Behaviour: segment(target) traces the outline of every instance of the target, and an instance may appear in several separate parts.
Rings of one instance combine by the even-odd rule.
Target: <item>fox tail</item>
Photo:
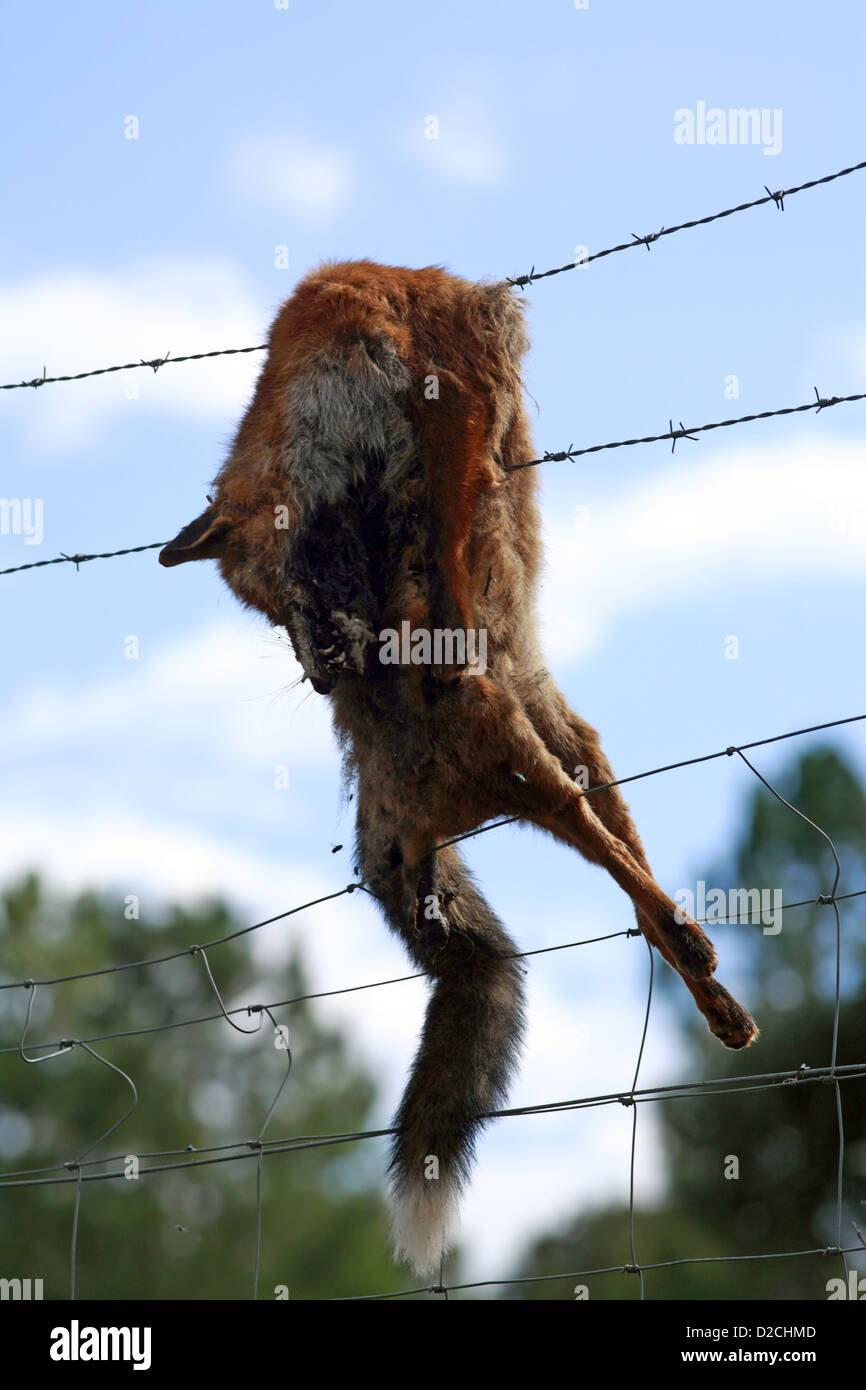
[[[438,890],[445,924],[437,934],[406,920],[401,894],[371,884],[393,929],[402,937],[412,956],[433,979],[421,1040],[396,1118],[390,1165],[394,1256],[410,1263],[420,1276],[437,1272],[455,1231],[460,1197],[471,1171],[477,1139],[487,1117],[503,1103],[519,1056],[525,1024],[523,974],[514,943],[480,893],[457,852],[451,846],[438,853]]]

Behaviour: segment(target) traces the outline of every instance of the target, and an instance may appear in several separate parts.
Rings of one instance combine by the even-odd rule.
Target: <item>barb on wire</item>
[[[658,232],[639,237],[635,232],[631,234],[634,242],[638,244],[643,244],[649,252],[651,248],[651,244],[658,239],[664,233],[664,226]],[[592,259],[592,257],[587,257],[586,260]]]
[[[840,403],[840,397],[821,398],[817,387],[814,387],[816,401],[814,406],[817,415],[823,409]]]
[[[669,419],[669,434],[672,440],[671,453],[675,452],[676,442],[680,439],[688,439],[697,442],[694,433],[684,428],[682,421],[680,421],[678,430],[674,430],[672,419]]]

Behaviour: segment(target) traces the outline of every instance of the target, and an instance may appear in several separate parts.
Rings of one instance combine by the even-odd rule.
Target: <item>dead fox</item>
[[[619,789],[586,793],[574,770],[585,769],[589,788],[614,781],[595,731],[572,711],[545,666],[536,635],[535,590],[541,556],[535,468],[512,470],[533,457],[519,370],[528,346],[521,301],[510,285],[467,282],[435,267],[406,269],[363,261],[325,264],[304,278],[274,319],[263,369],[208,508],[160,552],[163,566],[213,557],[237,597],[286,631],[308,680],[331,701],[334,724],[357,787],[357,847],[363,880],[415,961],[434,981],[420,1045],[398,1114],[391,1163],[395,1252],[424,1274],[436,1268],[449,1243],[480,1127],[503,1102],[519,1053],[524,1024],[522,980],[515,945],[478,890],[454,846],[435,847],[498,816],[514,816],[543,828],[609,872],[632,900],[641,931],[685,982],[714,1034],[729,1048],[742,1048],[758,1035],[754,1021],[713,977],[717,956],[707,936],[657,885]],[[452,640],[469,632],[485,634],[484,669]],[[385,633],[409,634],[411,658],[397,660]],[[426,641],[432,632],[451,636],[451,650]]]

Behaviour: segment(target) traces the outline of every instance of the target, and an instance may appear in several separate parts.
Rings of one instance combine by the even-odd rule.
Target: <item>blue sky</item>
[[[7,14],[2,122],[7,215],[0,226],[0,377],[5,381],[262,341],[271,317],[298,277],[322,258],[359,256],[495,279],[568,262],[579,244],[594,250],[837,170],[864,157],[861,6],[786,4],[512,4],[263,3],[38,6]],[[285,649],[221,587],[212,565],[162,571],[152,554],[6,577],[0,871],[6,879],[35,862],[68,887],[90,882],[149,902],[224,890],[248,913],[270,914],[351,879],[350,835],[323,700],[288,691],[297,671]],[[574,707],[597,726],[619,775],[862,711],[866,496],[862,464],[866,405],[705,434],[698,443],[658,444],[545,466],[541,483],[549,562],[541,609],[551,666]],[[538,452],[664,431],[669,417],[694,424],[864,389],[864,173],[768,206],[607,259],[528,288],[530,406]],[[44,500],[41,545],[1,535],[2,565],[167,539],[200,509],[262,361],[256,354],[2,394],[3,496]],[[626,1114],[506,1121],[487,1138],[464,1220],[475,1272],[492,1278],[536,1220],[553,1223],[581,1202],[626,1191]],[[631,1082],[646,971],[641,943],[617,941],[538,959],[532,970],[532,1029],[515,1105],[613,1089]],[[524,950],[625,928],[628,901],[597,871],[535,833],[496,830],[466,855]],[[750,786],[746,769],[724,760],[634,784],[628,796],[658,878],[673,892],[725,853]],[[358,897],[295,920],[320,990],[403,972],[401,951]],[[421,991],[401,987],[331,1005],[383,1074],[382,1119],[395,1102],[420,1022]],[[776,111],[781,146],[676,143],[675,112],[698,106]],[[675,1037],[661,1007],[654,1018],[643,1076],[680,1078]],[[277,999],[285,926],[261,933],[256,966]],[[734,927],[718,931],[723,980],[736,986]],[[642,1122],[646,1196],[657,1182],[651,1116]],[[836,738],[866,773],[866,736],[858,725]],[[757,756],[770,777],[794,749],[779,745]],[[290,767],[288,790],[273,786],[278,765]],[[138,637],[138,659],[123,658],[127,637]]]

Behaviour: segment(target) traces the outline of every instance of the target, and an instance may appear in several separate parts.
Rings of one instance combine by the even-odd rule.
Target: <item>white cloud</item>
[[[17,758],[94,742],[103,750],[121,741],[124,734],[159,722],[163,755],[171,743],[182,745],[189,758],[200,752],[210,760],[216,747],[222,760],[248,764],[254,761],[274,762],[275,752],[294,767],[309,768],[337,763],[326,704],[321,698],[305,699],[306,685],[290,689],[302,673],[289,647],[262,625],[248,626],[244,620],[221,619],[150,652],[143,650],[138,661],[122,662],[122,674],[73,689],[27,688],[3,710],[6,756]],[[292,718],[285,717],[286,701],[290,702]]]
[[[312,220],[334,215],[347,205],[355,184],[354,170],[347,154],[339,149],[318,146],[305,139],[273,133],[248,134],[236,142],[229,155],[229,177],[234,191],[252,204],[284,217]]]
[[[709,462],[675,463],[627,491],[576,511],[568,520],[547,525],[547,561],[541,609],[546,648],[553,659],[585,658],[602,644],[621,620],[672,603],[698,604],[724,591],[768,589],[791,582],[866,574],[866,474],[863,443],[812,438],[777,447],[722,452]]]
[[[109,365],[261,343],[267,330],[249,278],[227,259],[197,256],[156,258],[134,262],[111,271],[52,270],[15,285],[0,285],[0,318],[5,326],[0,351],[0,375],[5,382],[40,377],[45,366],[48,376],[65,375]],[[94,436],[98,425],[108,417],[140,411],[144,405],[195,420],[232,420],[245,405],[264,356],[253,353],[163,367],[156,373],[143,369],[8,394],[7,414],[21,422],[33,444],[50,452],[78,448]]]
[[[220,893],[228,894],[241,910],[269,907],[274,912],[329,890],[323,879],[310,868],[287,862],[278,863],[184,826],[153,823],[117,805],[84,817],[50,813],[22,814],[7,805],[0,813],[0,877],[5,879],[49,853],[47,873],[51,884],[71,892],[94,886],[124,887],[127,892],[153,893],[153,900],[190,902]]]

